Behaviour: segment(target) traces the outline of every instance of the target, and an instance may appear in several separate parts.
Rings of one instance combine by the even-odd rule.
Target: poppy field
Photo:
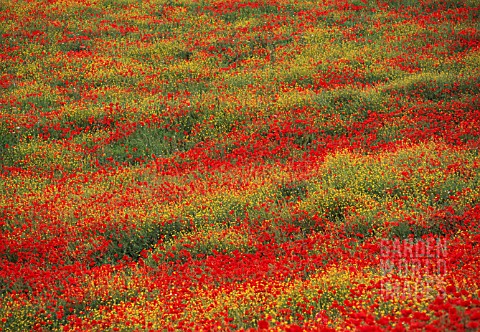
[[[478,0],[301,0],[0,0],[0,331],[475,331],[480,329],[480,27]]]

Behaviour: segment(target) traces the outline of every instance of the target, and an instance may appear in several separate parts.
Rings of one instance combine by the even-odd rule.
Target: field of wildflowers
[[[320,331],[352,330],[365,331],[474,331],[480,329],[480,93],[479,0],[301,0],[0,0],[0,331],[195,331],[199,330]]]

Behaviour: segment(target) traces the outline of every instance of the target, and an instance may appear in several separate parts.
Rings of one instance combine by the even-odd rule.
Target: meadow
[[[480,329],[480,69],[480,0],[144,0],[0,0],[0,331],[445,331],[475,331]]]

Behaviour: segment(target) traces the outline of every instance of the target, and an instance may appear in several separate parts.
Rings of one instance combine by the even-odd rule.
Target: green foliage
[[[0,128],[0,164],[7,165],[13,165],[15,157],[12,154],[12,148],[18,144],[20,140],[23,135],[17,130],[8,129],[4,124]]]
[[[280,196],[282,199],[291,200],[304,199],[308,193],[307,188],[307,183],[304,181],[290,181],[292,182],[282,183],[282,184],[279,190]]]
[[[161,157],[169,156],[177,152],[185,150],[186,144],[183,133],[153,126],[138,126],[132,134],[127,134],[123,137],[101,148],[101,154],[98,159],[103,164],[113,161],[120,163],[134,164],[141,163],[152,156]]]

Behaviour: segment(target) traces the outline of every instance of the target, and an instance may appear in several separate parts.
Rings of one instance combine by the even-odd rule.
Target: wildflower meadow
[[[476,331],[480,329],[480,0],[0,0],[0,331]]]

